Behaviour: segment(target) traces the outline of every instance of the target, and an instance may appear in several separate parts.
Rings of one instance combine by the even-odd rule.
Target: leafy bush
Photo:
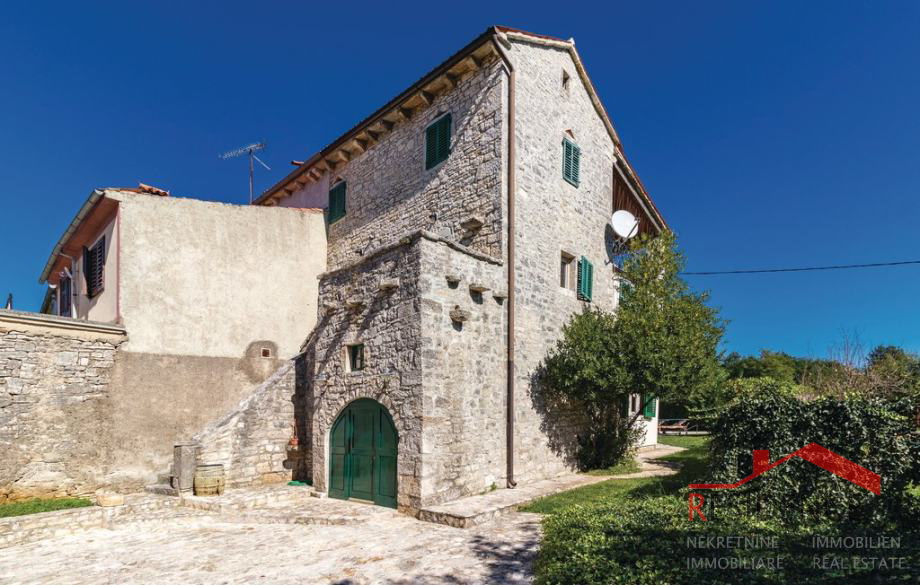
[[[844,399],[826,398],[810,401],[799,399],[783,385],[764,380],[752,383],[734,400],[714,415],[711,448],[712,482],[732,483],[750,475],[753,469],[753,450],[769,450],[771,462],[814,442],[882,476],[882,494],[876,495],[797,457],[736,489],[713,491],[707,499],[715,517],[723,518],[740,513],[798,524],[806,522],[831,522],[877,528],[918,518],[917,504],[907,493],[911,482],[920,484],[920,442],[913,418],[917,405],[908,398],[894,402],[875,398],[852,397]]]
[[[815,549],[811,545],[814,535],[840,536],[840,530],[831,526],[791,527],[742,516],[727,517],[717,522],[688,521],[686,499],[679,496],[664,496],[655,498],[611,500],[599,505],[573,507],[547,517],[544,521],[544,538],[536,566],[537,585],[623,585],[740,584],[806,583],[810,584],[871,583],[898,581],[907,582],[918,577],[916,571],[897,569],[889,571],[860,568],[835,570],[814,566]],[[688,539],[696,537],[738,536],[775,537],[777,547],[727,548],[695,548]],[[905,558],[908,565],[916,568],[920,559],[917,534],[915,530],[902,533],[897,556]],[[729,569],[724,566],[705,566],[706,560],[719,560],[750,568]],[[775,570],[763,563],[769,558],[783,558],[782,570]],[[880,556],[879,550],[854,551],[847,553]]]

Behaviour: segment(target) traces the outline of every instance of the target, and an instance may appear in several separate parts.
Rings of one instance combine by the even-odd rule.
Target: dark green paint
[[[347,406],[334,423],[330,435],[330,465],[329,496],[344,499],[354,498],[371,501],[381,506],[396,507],[397,493],[396,467],[398,436],[389,413],[381,404],[369,399],[359,399]]]

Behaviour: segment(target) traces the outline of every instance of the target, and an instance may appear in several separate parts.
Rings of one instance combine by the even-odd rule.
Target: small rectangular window
[[[562,252],[560,262],[560,272],[559,277],[560,287],[570,289],[574,289],[575,282],[576,278],[574,276],[575,260],[574,256],[565,252]]]
[[[348,366],[348,371],[353,372],[363,370],[365,366],[365,359],[364,344],[356,344],[347,346]]]
[[[101,293],[104,289],[105,243],[105,236],[102,236],[98,241],[91,249],[83,248],[83,266],[87,295],[89,297],[93,297]]]
[[[346,215],[346,181],[339,181],[329,192],[328,222],[331,224],[337,221]]]
[[[580,148],[567,138],[563,138],[563,178],[568,182],[576,187],[579,185],[580,165]]]
[[[578,262],[577,273],[577,285],[576,289],[578,298],[588,302],[592,301],[593,293],[593,265],[586,257],[582,256]]]
[[[451,128],[452,122],[450,112],[434,121],[426,128],[425,143],[425,166],[426,170],[433,168],[449,157],[451,145]]]
[[[59,300],[58,304],[59,310],[58,312],[60,316],[71,317],[72,283],[71,278],[64,276],[59,280]]]

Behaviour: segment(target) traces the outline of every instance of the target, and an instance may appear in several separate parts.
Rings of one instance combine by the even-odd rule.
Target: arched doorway
[[[396,471],[398,435],[387,409],[379,403],[370,399],[359,399],[346,406],[333,424],[330,434],[329,496],[342,499],[358,499],[393,508],[397,507],[397,478]]]

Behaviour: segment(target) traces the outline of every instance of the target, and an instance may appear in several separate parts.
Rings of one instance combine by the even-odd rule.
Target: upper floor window
[[[425,169],[430,169],[436,166],[448,158],[450,152],[451,142],[451,127],[452,123],[451,114],[447,113],[434,121],[426,128],[425,137]]]
[[[346,181],[340,181],[333,186],[329,193],[328,220],[330,224],[340,219],[346,215]]]
[[[574,256],[563,251],[561,254],[560,269],[560,287],[568,289],[574,289],[576,279],[574,275],[575,269],[575,258]]]
[[[591,302],[593,295],[593,264],[584,256],[578,261],[577,272],[577,281],[576,292],[579,299]]]
[[[58,314],[67,317],[72,317],[71,309],[72,295],[72,282],[70,276],[62,276],[59,281],[59,291]]]
[[[83,269],[86,286],[86,293],[88,297],[93,297],[104,291],[104,269],[105,265],[106,239],[103,235],[91,249],[83,248]]]
[[[567,138],[563,138],[563,178],[568,182],[576,187],[579,185],[580,163],[580,148],[573,142]]]

